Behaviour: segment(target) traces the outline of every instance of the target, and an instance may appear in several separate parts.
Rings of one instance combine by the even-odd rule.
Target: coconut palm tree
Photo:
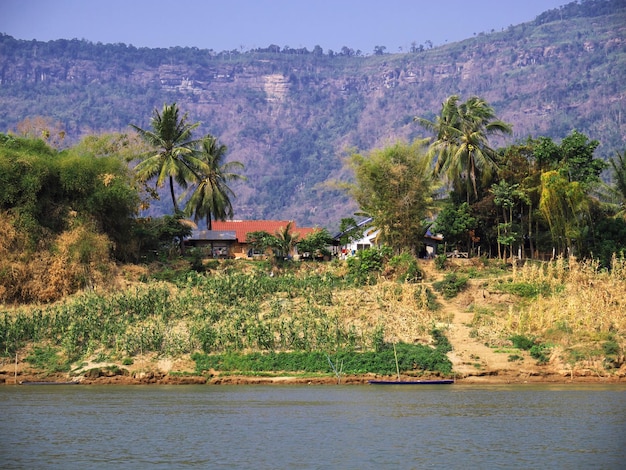
[[[190,167],[195,166],[193,149],[197,142],[192,139],[192,132],[200,123],[189,123],[187,113],[179,117],[179,109],[175,103],[170,105],[164,104],[162,111],[154,110],[151,120],[152,130],[145,130],[135,125],[130,124],[138,133],[142,139],[154,148],[154,152],[150,152],[135,168],[136,173],[141,181],[149,181],[156,177],[156,186],[161,187],[166,179],[169,179],[170,192],[175,213],[179,210],[175,194],[174,181],[181,187],[186,188],[189,180],[194,177]]]
[[[511,132],[511,126],[497,119],[493,109],[484,99],[477,97],[471,97],[466,102],[459,104],[459,96],[453,95],[443,103],[440,115],[433,121],[418,119],[419,123],[427,129],[435,132],[436,136],[429,148],[429,152],[434,160],[433,171],[437,174],[443,173],[449,181],[453,183],[455,187],[459,187],[459,181],[465,179],[467,186],[466,191],[468,202],[470,198],[470,191],[473,191],[474,198],[478,200],[478,185],[477,180],[480,178],[487,179],[497,167],[495,161],[495,152],[488,144],[488,137],[494,134]]]
[[[224,220],[233,216],[233,209],[231,199],[236,197],[227,183],[231,181],[243,180],[247,177],[234,173],[235,170],[245,168],[242,163],[235,161],[224,163],[227,147],[218,143],[217,139],[211,135],[207,135],[202,139],[199,151],[196,152],[195,166],[192,168],[196,184],[190,197],[185,206],[185,213],[189,216],[193,215],[196,222],[205,217],[208,231],[212,229],[212,219],[219,220]]]
[[[433,160],[434,164],[433,171],[436,177],[439,175],[457,145],[458,139],[459,116],[458,109],[459,95],[454,95],[447,98],[442,105],[441,113],[432,121],[417,117],[413,119],[418,122],[421,126],[435,134],[435,137],[430,146],[427,155]]]

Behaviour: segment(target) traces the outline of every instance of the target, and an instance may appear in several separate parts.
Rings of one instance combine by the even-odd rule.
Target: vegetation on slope
[[[402,273],[386,268],[374,272],[367,286],[353,284],[346,262],[320,263],[289,263],[274,276],[268,276],[270,266],[266,262],[222,261],[212,263],[213,270],[202,275],[181,264],[178,271],[137,270],[125,272],[127,287],[113,292],[98,291],[81,293],[56,304],[5,309],[0,314],[0,347],[7,365],[17,356],[42,373],[66,372],[80,376],[88,363],[114,365],[121,370],[142,363],[141,371],[159,367],[144,358],[192,358],[196,365],[190,369],[171,371],[200,374],[323,374],[330,375],[372,373],[395,376],[395,362],[392,345],[396,345],[400,373],[407,375],[450,374],[454,372],[446,354],[452,349],[445,337],[456,322],[449,306],[458,301],[458,308],[472,312],[471,333],[475,340],[507,355],[527,369],[543,365],[559,375],[580,368],[601,376],[617,375],[624,362],[626,343],[626,317],[622,307],[626,301],[626,260],[615,258],[611,271],[599,270],[597,265],[561,260],[551,263],[528,263],[521,268],[485,261],[450,264],[470,281],[463,291],[440,298],[430,284],[451,274],[435,270],[431,260],[420,265],[427,271],[425,282],[402,282]],[[161,279],[167,274],[169,281],[152,279],[150,272]]]

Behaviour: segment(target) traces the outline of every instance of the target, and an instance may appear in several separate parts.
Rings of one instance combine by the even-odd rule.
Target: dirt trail
[[[508,354],[496,351],[471,336],[471,325],[474,314],[456,303],[439,299],[446,317],[451,319],[446,335],[454,350],[447,355],[453,364],[453,369],[460,377],[475,376],[486,376],[512,373],[511,363],[508,359]]]

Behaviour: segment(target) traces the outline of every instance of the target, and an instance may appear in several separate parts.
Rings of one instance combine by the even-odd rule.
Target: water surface
[[[439,386],[274,386],[148,386],[0,386],[0,459],[2,468],[146,468],[321,469],[524,468],[613,469],[624,468],[626,457],[626,385],[492,386],[447,385]]]

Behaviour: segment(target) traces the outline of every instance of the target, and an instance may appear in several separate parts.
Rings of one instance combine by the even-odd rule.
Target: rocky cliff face
[[[601,16],[576,15],[563,19],[541,19],[500,32],[420,52],[363,57],[260,51],[220,53],[189,48],[137,49],[130,46],[93,44],[78,40],[42,42],[17,40],[0,35],[0,103],[5,111],[0,118],[0,131],[11,130],[26,117],[40,115],[60,120],[72,140],[90,132],[127,131],[130,122],[147,128],[152,110],[175,100],[192,120],[202,122],[201,132],[210,132],[228,146],[230,158],[244,162],[249,182],[236,186],[236,218],[294,218],[299,225],[336,226],[339,218],[351,216],[357,208],[329,182],[349,177],[341,163],[348,148],[364,152],[403,139],[411,139],[428,135],[412,121],[414,116],[431,117],[439,111],[442,101],[451,94],[480,95],[493,105],[500,118],[514,125],[514,137],[496,144],[543,135],[559,140],[575,128],[602,143],[598,152],[606,156],[626,146],[626,68],[626,9],[620,7],[624,0],[614,0],[615,8]]]

